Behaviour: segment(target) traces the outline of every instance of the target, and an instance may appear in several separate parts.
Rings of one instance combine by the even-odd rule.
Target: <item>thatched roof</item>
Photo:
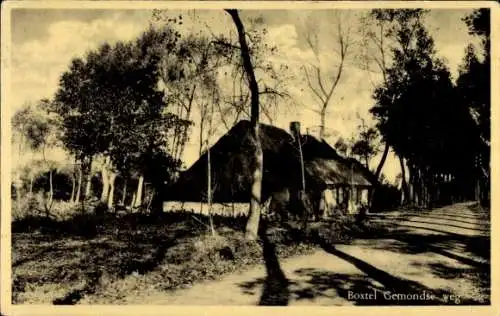
[[[249,191],[251,175],[251,160],[252,146],[250,142],[250,121],[242,120],[216,142],[210,149],[213,198],[213,202],[245,202],[249,200]],[[342,183],[367,186],[371,184],[370,173],[356,160],[343,158],[328,144],[309,135],[302,135],[301,140],[306,176],[306,186],[321,189],[333,183]],[[298,146],[292,136],[284,130],[270,125],[260,124],[260,138],[264,155],[263,194],[262,198],[266,199],[271,192],[287,187],[293,190],[300,187],[301,181],[301,172]],[[166,200],[206,201],[207,181],[207,153],[204,153],[189,169],[180,174],[178,181],[167,192]]]
[[[319,140],[312,136],[308,135],[302,135],[301,140],[304,156],[304,163],[306,172],[309,177],[309,182],[312,182],[321,187],[332,185],[345,185],[370,186],[377,181],[372,173],[364,166],[360,162],[353,158],[347,158],[340,155],[327,143],[323,140]]]

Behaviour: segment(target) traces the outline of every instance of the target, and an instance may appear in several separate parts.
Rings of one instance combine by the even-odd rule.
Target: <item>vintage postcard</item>
[[[470,313],[500,316],[498,282],[494,267],[498,248],[498,176],[499,10],[497,2],[431,2],[157,1],[7,1],[2,3],[1,150],[1,315],[184,314],[289,314]]]

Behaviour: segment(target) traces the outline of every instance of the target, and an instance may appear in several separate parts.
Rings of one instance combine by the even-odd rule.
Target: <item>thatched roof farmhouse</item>
[[[348,206],[347,200],[354,199],[361,200],[363,191],[368,192],[375,180],[373,174],[355,159],[342,157],[327,143],[310,135],[300,135],[300,123],[295,122],[290,125],[294,132],[290,133],[282,129],[271,125],[261,124],[259,128],[264,157],[264,168],[262,198],[266,200],[277,192],[285,191],[296,192],[302,188],[302,172],[300,159],[299,138],[304,164],[306,190],[318,199],[334,199],[333,204]],[[251,169],[250,121],[242,120],[216,142],[210,149],[212,188],[212,201],[216,203],[249,202],[249,195]],[[199,202],[206,201],[207,191],[207,153],[204,153],[190,168],[180,174],[178,181],[168,190],[166,200]],[[350,197],[345,194],[351,191]],[[292,134],[301,136],[294,138]]]

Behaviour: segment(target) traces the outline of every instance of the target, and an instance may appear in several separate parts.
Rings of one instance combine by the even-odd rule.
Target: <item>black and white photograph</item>
[[[7,1],[2,8],[2,279],[9,295],[1,301],[11,307],[65,305],[158,305],[168,313],[168,306],[492,306],[492,243],[493,171],[492,108],[493,83],[491,29],[498,31],[493,20],[495,3],[433,6],[415,2],[410,6],[377,6],[377,1],[349,7],[328,3],[259,3],[222,2],[211,7],[205,3],[153,2],[93,2],[80,5],[59,4],[30,6]]]

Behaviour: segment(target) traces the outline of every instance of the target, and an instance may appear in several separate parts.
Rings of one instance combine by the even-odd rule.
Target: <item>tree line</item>
[[[385,143],[391,147],[399,158],[402,169],[402,187],[405,203],[428,207],[445,200],[449,203],[454,201],[477,198],[487,204],[489,187],[489,174],[484,170],[489,170],[489,132],[489,111],[490,107],[489,92],[489,30],[489,11],[485,9],[478,10],[464,18],[470,33],[482,38],[482,61],[480,62],[473,46],[469,45],[461,66],[457,80],[453,82],[450,72],[444,60],[438,57],[433,40],[423,23],[427,10],[374,10],[372,13],[384,39],[390,39],[393,43],[389,46],[392,57],[389,65],[384,61],[385,53],[381,51],[379,63],[382,67],[383,83],[376,88],[373,95],[376,102],[371,111],[377,121],[377,127]],[[484,67],[479,72],[473,68],[479,64]],[[405,175],[406,165],[409,175]]]

